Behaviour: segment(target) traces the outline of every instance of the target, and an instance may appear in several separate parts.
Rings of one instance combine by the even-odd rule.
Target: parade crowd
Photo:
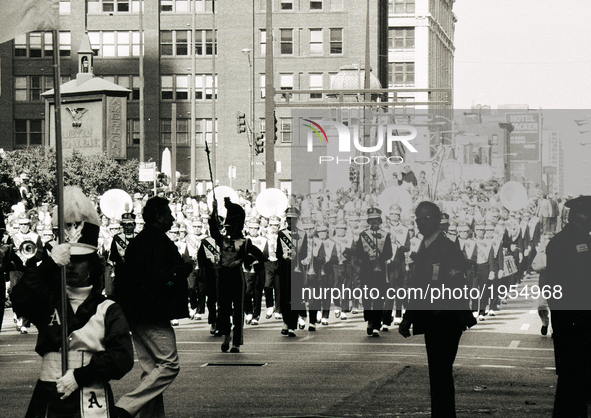
[[[380,207],[378,194],[350,190],[286,196],[287,210],[263,217],[254,195],[240,191],[237,203],[227,198],[207,203],[207,196],[181,196],[161,191],[155,197],[133,194],[132,203],[115,219],[100,213],[99,199],[89,200],[78,188],[71,202],[86,201],[66,213],[67,244],[56,244],[56,212],[45,207],[27,208],[21,201],[5,219],[2,253],[6,284],[6,306],[13,304],[15,326],[20,333],[27,333],[31,322],[40,330],[37,352],[43,356],[43,374],[54,386],[38,384],[28,414],[52,401],[52,392],[69,394],[84,383],[121,378],[132,366],[131,340],[125,341],[127,324],[116,324],[119,313],[126,318],[144,374],[139,387],[119,400],[113,416],[134,416],[140,411],[156,411],[152,416],[164,416],[162,393],[178,374],[179,366],[173,329],[184,318],[207,321],[211,335],[222,337],[221,351],[239,353],[244,342],[244,326],[256,326],[263,320],[282,321],[281,335],[294,338],[299,329],[313,332],[333,321],[346,321],[351,315],[363,313],[368,336],[375,337],[397,325],[402,336],[425,333],[429,364],[433,416],[455,416],[451,370],[462,331],[493,316],[507,303],[507,293],[498,290],[520,284],[525,277],[546,268],[539,260],[550,238],[564,227],[569,210],[557,196],[534,195],[517,210],[504,208],[497,190],[467,185],[454,186],[446,198],[431,203],[411,186],[411,207],[395,203]],[[52,288],[40,290],[42,277],[57,277],[56,268],[78,263],[87,267],[86,278],[73,273],[68,295],[77,319],[79,307],[89,324],[100,313],[103,332],[116,334],[107,340],[108,359],[74,359],[81,371],[60,377],[51,357],[56,354],[53,305],[41,312],[42,303],[30,305]],[[441,301],[432,306],[412,300],[357,297],[355,292],[344,292],[336,299],[323,289],[375,289],[385,293],[388,289],[423,288],[430,281],[478,289],[478,296],[458,301]],[[548,334],[548,306],[540,296],[541,334]],[[85,325],[79,323],[81,344],[101,345],[90,337]],[[311,289],[306,300],[293,289]],[[113,398],[107,386],[104,397]]]

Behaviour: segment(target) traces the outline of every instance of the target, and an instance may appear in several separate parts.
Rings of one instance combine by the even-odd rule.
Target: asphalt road
[[[388,332],[382,332],[380,339],[366,336],[362,314],[350,315],[348,320],[335,319],[331,313],[330,325],[318,327],[316,332],[298,331],[295,339],[280,335],[281,321],[273,319],[264,320],[257,326],[246,326],[245,343],[240,354],[221,353],[221,338],[210,336],[206,321],[182,320],[176,331],[181,362],[181,373],[165,393],[165,408],[169,417],[381,417],[411,417],[430,416],[428,372],[424,341],[421,336],[403,339],[394,327]],[[463,335],[455,364],[456,404],[459,417],[551,417],[556,382],[552,338],[540,336],[540,321],[537,314],[537,301],[520,298],[509,302],[495,317],[488,317]],[[11,310],[7,310],[0,339],[0,418],[18,418],[23,417],[39,372],[40,358],[34,351],[36,333],[34,327],[28,335],[20,335],[15,331]],[[112,383],[116,398],[137,385],[141,371],[138,363],[121,381]],[[523,285],[534,285],[538,278],[524,280]]]

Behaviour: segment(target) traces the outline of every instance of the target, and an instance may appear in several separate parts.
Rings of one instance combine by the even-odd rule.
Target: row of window
[[[309,29],[309,49],[310,55],[325,55],[325,45],[327,45],[327,50],[330,55],[338,55],[343,54],[343,28],[328,28],[328,40],[324,38],[325,29],[318,29]],[[294,55],[294,29],[279,29],[280,55]],[[263,57],[266,52],[266,30],[260,30],[260,52]]]
[[[190,76],[186,75],[168,75],[164,76],[161,76],[161,99],[175,101],[189,100],[190,80]],[[205,74],[197,74],[195,77],[195,99],[199,101],[206,100],[212,100],[213,96],[213,76]],[[216,79],[216,90],[215,94],[217,100],[217,76]]]
[[[54,56],[53,47],[53,32],[30,32],[30,33],[17,36],[14,41],[14,53],[15,57],[37,58]],[[69,57],[71,54],[71,36],[70,32],[59,32],[59,55],[62,57]]]
[[[138,13],[140,9],[140,0],[87,0],[87,9],[89,14],[99,14],[103,13],[116,14]],[[285,11],[300,10],[307,8],[311,11],[321,11],[326,10],[339,11],[343,11],[343,0],[280,0],[280,10]],[[194,1],[196,13],[211,13],[213,9],[213,0],[161,0],[160,5],[160,11],[167,13],[191,13],[191,3]],[[60,4],[59,8],[60,14],[71,14],[71,0],[60,0]],[[265,0],[261,0],[260,9],[266,8]],[[404,2],[412,2],[413,6],[413,11],[408,13],[414,12],[414,0],[407,0]],[[403,2],[400,0],[394,0],[398,2]],[[397,8],[392,5],[392,9]]]
[[[97,57],[140,57],[140,36],[139,31],[89,31],[88,35],[94,52]],[[32,58],[53,57],[53,51],[52,32],[33,32],[15,37],[14,57]],[[325,55],[325,50],[331,55],[338,55],[343,54],[343,28],[331,28],[327,29],[309,29],[309,55]],[[191,30],[167,30],[160,32],[160,56],[190,56]],[[200,29],[195,32],[195,56],[211,56],[214,52],[218,53],[217,42],[213,43],[213,30]],[[281,55],[294,55],[294,29],[279,29],[280,46],[279,50]],[[414,47],[414,31],[405,30],[402,34],[391,33],[391,44],[404,44],[406,48]],[[71,54],[71,32],[60,32],[60,56],[68,58]],[[266,51],[266,30],[260,30],[260,52],[263,57]],[[328,31],[327,39],[324,34]]]
[[[15,142],[15,146],[19,148],[31,146],[38,146],[43,144],[44,130],[44,119],[35,119],[25,120],[18,119],[14,121]],[[213,126],[212,119],[203,118],[201,119],[196,119],[196,128],[195,133],[197,145],[211,144],[213,136]],[[190,119],[176,119],[176,141],[178,146],[190,146],[190,129],[191,123]],[[140,128],[139,120],[135,119],[128,119],[127,144],[131,146],[140,144]],[[160,119],[160,143],[164,145],[171,145],[172,135],[172,119]],[[291,142],[291,118],[280,118],[278,122],[279,128],[278,132],[281,143],[287,143]],[[259,123],[260,127],[260,132],[264,132],[264,119],[260,119]]]
[[[161,56],[189,56],[191,39],[191,30],[168,30],[160,32],[160,47]],[[210,56],[214,53],[213,30],[203,30],[196,30],[195,43],[195,56]],[[215,43],[215,52],[217,56],[217,40]]]
[[[53,88],[53,76],[14,76],[14,82],[15,102],[42,102],[41,93]],[[161,101],[188,101],[191,97],[190,75],[161,75]],[[388,83],[389,87],[414,86],[415,82],[415,62],[389,62]],[[310,99],[323,99],[323,94],[320,90],[329,89],[338,73],[328,73],[328,78],[322,73],[308,73],[308,83],[302,89],[319,90],[319,93],[310,93]],[[213,76],[209,74],[196,74],[194,88],[195,100],[200,101],[213,100]],[[139,91],[140,83],[139,76],[125,75],[100,77],[113,83],[132,90],[129,98],[134,101],[139,100]],[[293,90],[295,86],[295,75],[291,73],[280,73],[278,79],[279,90]],[[260,98],[265,98],[265,74],[259,74],[259,81]],[[68,76],[62,76],[62,84],[70,80]],[[218,92],[218,81],[216,76],[216,86],[215,93],[216,99]]]

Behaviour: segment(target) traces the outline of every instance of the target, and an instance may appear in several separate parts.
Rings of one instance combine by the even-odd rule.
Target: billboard
[[[536,113],[507,113],[505,122],[513,124],[514,129],[511,134],[510,149],[512,155],[511,161],[540,161],[540,142],[541,131],[540,114]]]

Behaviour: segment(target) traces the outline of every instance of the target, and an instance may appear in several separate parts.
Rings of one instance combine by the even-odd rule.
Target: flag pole
[[[59,31],[54,28],[52,37],[53,45],[53,58],[54,62],[53,66],[54,74],[53,78],[54,88],[55,131],[56,165],[57,191],[56,202],[58,209],[58,218],[59,244],[64,243],[64,212],[63,201],[64,193],[63,170],[62,142],[61,119],[61,101],[60,84],[61,80],[60,67],[59,44]],[[61,349],[61,357],[62,375],[65,375],[68,369],[68,339],[67,314],[66,270],[64,266],[60,267],[61,287],[61,310],[60,314],[61,320],[61,338],[62,342]]]

